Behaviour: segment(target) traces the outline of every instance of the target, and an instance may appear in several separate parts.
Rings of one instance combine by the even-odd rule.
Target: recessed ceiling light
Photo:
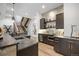
[[[12,9],[11,7],[11,11],[14,11],[13,7]]]
[[[42,5],[43,10],[45,7],[45,5]]]

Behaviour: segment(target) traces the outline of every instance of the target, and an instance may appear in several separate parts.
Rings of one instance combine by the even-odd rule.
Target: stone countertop
[[[19,39],[17,40],[13,37],[9,36],[11,35],[5,34],[4,33],[3,38],[4,39],[0,40],[0,49],[1,49],[11,46],[18,44],[18,50],[20,50],[26,48],[35,44],[38,43],[38,39],[35,37],[31,37],[30,39],[25,37],[23,39]]]
[[[19,43],[18,46],[18,50],[20,50],[31,46],[38,43],[38,37],[34,36],[32,36],[25,34],[19,34],[21,35],[17,35],[12,38],[15,38],[17,40],[15,41]]]
[[[4,39],[0,40],[0,49],[5,48],[9,46],[15,45],[18,44],[14,38],[7,34],[5,34],[4,33],[3,38]]]
[[[30,41],[26,41],[24,40],[20,41],[19,39],[18,50],[22,50],[23,49],[31,46],[38,43],[39,42]]]
[[[75,40],[79,40],[79,37],[75,37],[65,36],[55,36],[51,34],[41,33],[38,34],[42,35],[46,35],[53,36],[55,38],[65,38]]]
[[[38,33],[42,35],[46,35],[55,36],[53,34],[45,33]]]
[[[17,42],[19,42],[18,46],[18,50],[20,50],[28,47],[38,43],[38,41],[36,37],[31,37],[30,39],[28,38],[23,37],[25,38],[21,39],[18,39]]]
[[[75,37],[65,36],[56,36],[54,37],[61,38],[65,38],[75,40],[79,40],[79,37]]]

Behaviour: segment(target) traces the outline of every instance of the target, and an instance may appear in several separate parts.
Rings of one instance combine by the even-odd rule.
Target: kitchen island
[[[31,56],[36,55],[34,56],[38,55],[38,40],[34,37],[29,38],[27,35],[25,35],[19,36],[21,35],[14,37],[13,37],[8,34],[4,34],[3,37],[2,41],[1,39],[0,42],[0,56]]]
[[[20,56],[37,56],[38,54],[38,39],[34,36],[28,37],[30,36],[26,35],[22,34],[23,35],[15,36],[13,37],[15,38],[17,42],[19,42],[18,46],[18,50],[17,55]]]

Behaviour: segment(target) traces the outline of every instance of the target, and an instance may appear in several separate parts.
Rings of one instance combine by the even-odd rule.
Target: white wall
[[[2,18],[4,19],[0,19],[0,26],[7,25],[13,25],[13,21],[12,18]],[[17,23],[19,24],[22,18],[21,16],[16,15],[16,17],[15,18]]]
[[[47,12],[42,14],[42,16],[46,18],[47,19],[56,20],[56,14],[57,14],[65,12],[63,10],[63,5],[59,6],[57,8],[51,9],[51,10]]]
[[[79,25],[79,4],[75,3],[77,4],[73,3],[68,3],[70,4],[66,3],[68,4],[64,4],[64,27],[65,33],[64,31],[64,36],[70,36],[71,32],[71,25]]]
[[[38,12],[36,15],[37,16],[32,17],[30,23],[28,27],[28,35],[35,36],[39,37],[38,36],[38,32],[40,28],[40,22],[41,16]],[[34,34],[34,24],[36,27],[36,34]]]
[[[7,25],[13,25],[13,20],[12,22],[11,18],[6,18],[8,19],[0,19],[0,26]]]

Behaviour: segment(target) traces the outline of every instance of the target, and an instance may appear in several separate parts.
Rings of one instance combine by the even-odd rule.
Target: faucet
[[[77,26],[78,25],[71,25],[71,38],[73,33],[73,28]]]

